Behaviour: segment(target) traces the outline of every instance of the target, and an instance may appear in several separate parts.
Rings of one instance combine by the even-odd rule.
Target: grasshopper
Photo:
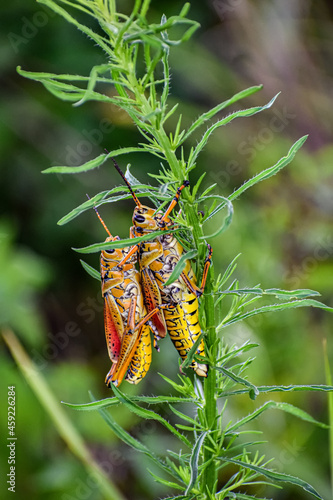
[[[106,377],[105,381],[108,387],[112,384],[118,386],[124,378],[130,383],[135,384],[139,383],[149,370],[152,356],[152,346],[150,328],[147,322],[159,309],[153,310],[147,314],[143,299],[140,276],[135,267],[136,255],[128,256],[130,248],[102,250],[100,259],[101,287],[104,300],[104,322],[107,347],[112,366]],[[109,242],[119,240],[118,236],[113,237],[97,210],[95,209],[98,217],[109,235],[105,241]],[[120,270],[118,265],[125,257],[127,262]]]
[[[151,321],[155,326],[158,337],[163,338],[168,330],[171,338],[182,359],[185,359],[189,351],[201,333],[201,328],[199,322],[198,297],[203,293],[208,271],[211,261],[212,249],[208,244],[209,252],[205,261],[202,281],[199,289],[196,284],[196,279],[189,260],[187,262],[184,270],[176,281],[170,285],[164,286],[184,251],[183,247],[174,236],[166,231],[172,226],[169,215],[179,199],[182,190],[190,184],[186,180],[178,189],[173,199],[164,214],[159,214],[158,210],[142,205],[124,175],[117,163],[113,159],[116,168],[122,177],[130,192],[136,204],[132,218],[133,224],[130,230],[130,237],[142,236],[161,229],[166,230],[165,235],[159,236],[152,240],[133,246],[119,264],[120,269],[133,255],[137,255],[140,270],[144,302],[148,313],[155,311]],[[206,364],[193,361],[191,367],[200,376],[207,376],[208,369]],[[197,354],[204,357],[204,343],[202,339],[197,349]]]

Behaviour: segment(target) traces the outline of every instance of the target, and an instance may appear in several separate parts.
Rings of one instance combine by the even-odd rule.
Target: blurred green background
[[[185,125],[202,112],[249,86],[262,83],[265,88],[242,105],[247,106],[267,103],[276,92],[282,91],[273,108],[252,118],[240,119],[217,131],[203,153],[191,180],[192,184],[206,170],[206,184],[217,183],[216,193],[227,195],[255,173],[276,163],[298,137],[309,133],[308,141],[291,165],[279,175],[249,191],[236,203],[233,225],[213,242],[215,271],[222,272],[236,254],[241,253],[236,274],[242,287],[260,284],[264,288],[314,288],[322,293],[322,301],[332,306],[333,250],[333,147],[332,138],[333,8],[330,0],[203,0],[192,0],[191,16],[203,26],[190,42],[172,52],[172,102],[179,102]],[[80,165],[107,149],[136,145],[141,138],[126,116],[114,108],[92,102],[76,108],[53,97],[41,85],[17,76],[16,65],[31,71],[88,74],[92,66],[104,62],[103,55],[84,35],[42,6],[31,0],[14,0],[0,5],[0,63],[1,85],[0,126],[1,197],[0,234],[0,323],[13,329],[60,400],[76,403],[89,402],[88,389],[99,399],[111,395],[103,381],[109,365],[104,339],[102,305],[98,282],[89,277],[81,267],[78,255],[71,248],[105,240],[105,233],[92,210],[66,226],[56,226],[60,218],[92,194],[121,183],[110,164],[88,174],[73,176],[43,176],[40,171],[52,165]],[[7,385],[17,386],[17,467],[16,498],[71,499],[75,498],[102,499],[97,489],[86,486],[86,471],[64,444],[1,340],[0,348],[1,410],[1,473],[7,475]],[[250,376],[254,384],[325,384],[322,341],[327,337],[329,352],[333,352],[332,317],[321,311],[304,309],[259,317],[224,332],[229,343],[251,340],[261,343]],[[271,413],[261,417],[260,428],[269,443],[260,447],[267,458],[276,457],[275,468],[307,479],[327,500],[330,496],[328,432],[284,415]],[[168,491],[153,482],[147,470],[149,462],[117,441],[99,415],[65,409],[99,463],[106,463],[108,471],[128,500],[152,500],[166,495]],[[123,386],[127,391],[142,394],[169,393],[169,388],[156,372],[175,378],[178,369],[176,352],[166,339],[145,380],[137,387]],[[170,439],[156,423],[146,423],[120,409],[115,412],[127,430],[156,449],[173,448]],[[327,400],[324,394],[300,393],[274,397],[300,406],[318,419],[327,422]],[[127,202],[102,207],[100,211],[114,235],[127,236],[132,208]],[[129,155],[118,160],[123,167],[131,162],[133,174],[145,182],[159,167],[156,157]],[[152,19],[181,10],[182,2],[152,0]],[[282,491],[257,490],[256,494],[282,500],[310,498],[305,492],[286,488]],[[230,419],[250,410],[264,399],[252,403],[245,395],[230,405]],[[98,268],[98,254],[84,259]],[[1,498],[6,498],[7,484],[0,482]],[[132,2],[122,1],[125,11]]]

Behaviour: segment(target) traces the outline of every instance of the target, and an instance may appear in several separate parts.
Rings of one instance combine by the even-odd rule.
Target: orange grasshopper
[[[189,259],[186,263],[184,270],[172,285],[165,286],[184,250],[182,246],[173,235],[167,232],[172,225],[169,215],[179,199],[182,190],[190,184],[186,180],[177,190],[176,194],[163,216],[156,210],[141,204],[117,163],[113,160],[115,167],[122,177],[128,188],[136,204],[132,220],[133,224],[130,230],[130,237],[142,236],[161,229],[165,230],[166,234],[149,241],[133,246],[119,264],[119,267],[123,266],[133,255],[137,254],[141,277],[144,300],[148,313],[157,311],[150,321],[155,325],[159,337],[165,337],[167,330],[183,361],[201,333],[201,328],[199,323],[198,298],[203,292],[209,267],[211,262],[212,249],[208,244],[209,252],[205,262],[202,281],[199,289],[196,284],[196,280]],[[208,369],[206,364],[193,361],[191,366],[199,376],[207,376]],[[204,356],[204,343],[201,339],[196,352],[200,356]]]
[[[121,249],[116,248],[102,251],[100,261],[101,284],[104,301],[104,318],[105,332],[108,351],[112,366],[106,377],[105,381],[108,387],[112,384],[119,386],[124,378],[130,383],[138,384],[147,373],[151,364],[152,350],[150,330],[147,322],[158,310],[147,312],[143,300],[140,279],[140,273],[135,269],[136,255],[129,256],[126,263],[120,271],[118,265],[128,255],[129,247]],[[111,242],[119,240],[118,236],[113,237],[96,209],[96,213],[109,236],[104,241]]]

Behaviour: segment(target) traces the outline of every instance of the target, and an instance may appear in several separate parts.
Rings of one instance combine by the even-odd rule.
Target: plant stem
[[[181,184],[184,180],[184,174],[181,169],[176,155],[174,151],[172,150],[169,138],[166,133],[162,125],[156,132],[156,137],[159,143],[163,149],[163,151],[174,176]]]
[[[210,353],[210,358],[215,360],[217,356],[216,331],[214,299],[213,290],[213,271],[211,267],[208,273],[204,294],[202,300],[206,318],[206,348]],[[213,433],[217,430],[217,412],[216,389],[216,370],[209,370],[204,386],[204,412],[207,429]],[[205,493],[215,494],[217,479],[216,465],[214,459],[214,452],[210,449],[204,448],[204,463],[210,463],[203,472],[201,489]],[[194,204],[187,204],[187,216],[191,226],[193,237],[198,251],[202,242],[203,232],[198,219],[197,208]]]
[[[212,270],[210,270],[208,276],[205,290],[204,303],[206,318],[206,329],[207,333],[206,338],[206,345],[207,350],[210,350],[211,359],[216,359],[217,355],[216,335],[215,326],[215,319],[214,296],[212,295],[213,287],[213,283]],[[205,404],[204,410],[208,429],[212,432],[216,431],[217,419],[216,382],[216,371],[211,369],[208,373],[204,386]],[[205,448],[204,453],[204,463],[209,463],[203,474],[203,480],[204,492],[215,493],[217,476],[216,465],[214,460],[212,460],[214,453],[211,449]]]

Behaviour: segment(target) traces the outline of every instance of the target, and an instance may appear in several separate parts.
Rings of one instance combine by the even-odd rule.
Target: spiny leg
[[[201,295],[204,291],[205,286],[207,278],[209,268],[211,264],[212,258],[213,249],[212,249],[211,245],[207,244],[208,250],[208,255],[206,256],[203,273],[200,289],[201,293]]]
[[[160,221],[160,223],[165,223],[165,220],[171,212],[174,207],[178,202],[181,194],[181,191],[190,184],[188,180],[185,180],[181,186],[179,187],[178,188],[176,193],[174,197],[166,211]]]
[[[181,276],[185,284],[191,293],[192,293],[198,297],[199,297],[203,294],[207,278],[208,271],[211,264],[213,250],[211,246],[207,243],[208,250],[208,254],[205,260],[203,274],[200,287],[198,287],[194,281],[189,278],[185,272],[182,272],[180,276]]]
[[[136,296],[131,298],[128,320],[128,326],[125,331],[122,340],[121,351],[117,365],[112,367],[106,378],[106,380],[109,387],[111,382],[116,386],[120,385],[131,363],[141,338],[144,326],[149,320],[162,306],[157,307],[143,318],[139,323],[134,326],[135,322],[135,313],[137,298]]]

